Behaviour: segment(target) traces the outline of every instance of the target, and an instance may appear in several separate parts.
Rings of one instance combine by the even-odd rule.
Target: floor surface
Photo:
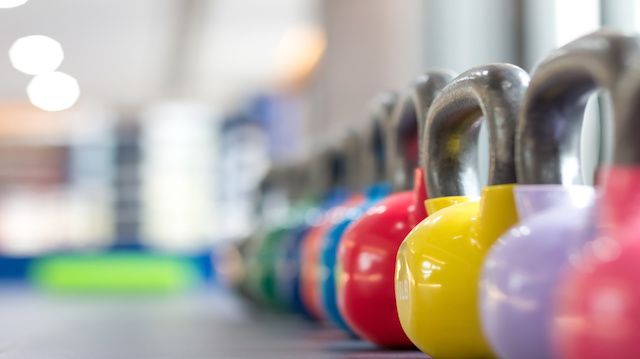
[[[350,339],[335,329],[323,328],[295,317],[261,313],[250,309],[239,300],[221,291],[210,290],[188,295],[123,297],[48,295],[25,289],[0,287],[0,359],[69,359],[224,358],[381,358],[395,358],[410,359],[427,357],[416,351],[398,351],[380,350],[362,341]]]

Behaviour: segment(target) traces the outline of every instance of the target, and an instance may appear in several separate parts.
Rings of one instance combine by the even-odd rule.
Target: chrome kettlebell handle
[[[515,132],[519,108],[529,82],[529,75],[518,66],[507,64],[490,64],[471,69],[461,74],[442,90],[441,94],[435,99],[428,113],[424,136],[426,154],[424,158],[423,166],[426,174],[428,192],[431,198],[450,196],[476,196],[480,194],[477,145],[480,126],[483,120],[488,125],[489,141],[489,166],[488,185],[514,183],[516,180],[515,157]]]
[[[310,159],[308,171],[309,173],[309,186],[312,194],[319,197],[323,196],[335,187],[345,187],[346,178],[345,158],[344,154],[336,144],[330,144],[316,152]]]
[[[614,31],[605,29],[590,34],[576,40],[556,50],[535,68],[521,111],[516,136],[516,162],[518,182],[524,184],[582,184],[580,147],[583,116],[589,95],[600,89],[607,90],[614,98],[618,96],[617,87],[632,55],[637,55],[639,47],[636,38]],[[618,113],[614,113],[614,118],[618,117]]]
[[[358,191],[364,189],[364,187],[370,184],[372,169],[373,165],[370,150],[366,145],[367,141],[367,131],[361,128],[352,127],[348,129],[345,136],[341,142],[340,147],[345,159],[345,184],[348,189]]]
[[[410,188],[414,169],[420,164],[420,160],[423,156],[423,143],[424,122],[428,111],[433,101],[442,90],[455,76],[454,72],[446,70],[431,70],[420,75],[412,82],[402,100],[397,103],[394,109],[388,134],[389,142],[387,155],[388,161],[388,176],[396,190],[405,190]],[[415,155],[409,154],[406,148],[407,141],[414,137],[418,143]]]
[[[454,71],[441,69],[439,70],[432,70],[419,75],[413,82],[411,89],[411,96],[415,105],[415,110],[417,115],[417,119],[419,146],[419,152],[420,160],[427,152],[423,151],[424,143],[424,130],[425,132],[427,114],[435,99],[442,91],[457,75]],[[420,161],[414,167],[418,166]]]
[[[366,128],[368,141],[367,146],[373,159],[372,178],[372,182],[380,182],[391,179],[387,176],[390,163],[388,153],[388,148],[391,140],[389,133],[392,126],[392,117],[393,111],[399,100],[398,95],[393,92],[384,92],[377,95],[371,102],[369,108],[369,114],[370,122],[367,130]]]
[[[309,176],[309,172],[307,167],[308,163],[303,161],[299,161],[289,165],[289,169],[287,175],[286,181],[287,185],[288,196],[291,202],[295,202],[299,200],[304,199],[308,192]]]
[[[613,164],[624,166],[636,166],[640,165],[640,143],[638,139],[640,132],[640,56],[636,56],[630,64],[627,71],[623,76],[618,88],[617,99],[614,103],[614,110],[618,117],[615,122],[615,144],[613,154]]]
[[[411,179],[408,172],[409,162],[407,159],[407,154],[404,148],[411,136],[417,136],[418,131],[416,107],[411,95],[404,94],[398,101],[393,111],[390,126],[387,133],[388,143],[387,151],[388,175],[394,190],[405,190],[409,188]]]

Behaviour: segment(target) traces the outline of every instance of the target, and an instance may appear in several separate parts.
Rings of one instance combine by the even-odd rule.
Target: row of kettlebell
[[[335,174],[322,183],[333,188],[320,202],[300,200],[285,222],[248,242],[243,255],[247,275],[240,287],[254,298],[334,324],[352,334],[384,347],[415,346],[433,357],[572,358],[639,357],[640,351],[634,343],[640,339],[640,222],[640,143],[636,138],[640,124],[634,117],[640,106],[640,46],[637,38],[604,29],[576,40],[555,51],[538,65],[531,77],[523,70],[507,63],[476,67],[456,77],[447,71],[429,71],[414,82],[403,99],[388,95],[378,98],[368,129],[350,134],[341,151],[330,151],[314,161],[319,172]],[[583,185],[579,139],[588,95],[605,90],[610,95],[614,110],[615,147],[613,164],[600,170],[601,190]],[[481,190],[477,165],[478,134],[483,121],[489,134],[489,184]],[[307,183],[289,172],[283,177],[299,194]],[[367,189],[355,194],[347,189],[362,188]],[[413,189],[407,185],[413,170]],[[321,176],[313,173],[311,180],[318,181]]]

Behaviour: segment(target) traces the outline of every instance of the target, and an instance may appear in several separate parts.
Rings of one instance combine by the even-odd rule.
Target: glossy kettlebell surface
[[[584,247],[582,256],[575,259],[567,270],[563,279],[556,289],[556,304],[552,333],[556,347],[556,355],[562,358],[599,358],[604,357],[627,358],[637,358],[640,352],[637,344],[640,338],[640,205],[640,146],[636,136],[640,127],[638,116],[640,93],[640,57],[636,53],[627,72],[620,83],[614,105],[619,116],[616,120],[614,153],[612,166],[603,170],[603,191],[598,221],[599,231],[595,241]]]
[[[403,243],[399,252],[396,273],[396,294],[398,302],[398,311],[406,332],[413,333],[414,343],[425,352],[435,357],[492,357],[491,352],[479,331],[480,323],[476,305],[477,292],[476,285],[485,254],[498,236],[517,221],[513,196],[513,185],[498,185],[483,189],[481,202],[464,197],[450,197],[427,201],[429,219],[419,224]]]
[[[580,147],[582,125],[588,94],[604,89],[615,98],[618,80],[625,74],[626,59],[638,49],[633,39],[625,35],[609,31],[599,31],[576,40],[555,51],[536,67],[520,113],[516,142],[518,182],[515,192],[521,221],[497,241],[486,259],[480,285],[480,305],[485,334],[499,356],[509,358],[536,359],[553,358],[550,330],[552,322],[552,295],[561,274],[585,244],[596,237],[594,222],[596,208],[594,187],[575,184],[582,182]]]
[[[394,274],[397,251],[402,241],[412,228],[427,215],[422,202],[427,198],[422,169],[417,169],[419,152],[415,147],[407,152],[404,142],[421,142],[421,131],[426,113],[433,100],[454,75],[446,71],[432,71],[422,75],[413,83],[406,99],[395,107],[394,125],[390,135],[397,146],[400,161],[396,161],[397,167],[392,168],[401,176],[390,176],[394,178],[405,179],[412,173],[414,178],[413,191],[406,190],[392,194],[369,209],[364,215],[349,226],[345,233],[339,249],[337,279],[339,308],[352,329],[361,337],[379,346],[390,347],[402,347],[413,346],[400,325],[396,307],[394,291]],[[390,157],[389,162],[395,161],[395,157]]]
[[[426,201],[428,216],[406,237],[398,252],[395,280],[396,301],[402,327],[415,345],[424,352],[434,357],[463,358],[493,357],[492,352],[482,334],[477,306],[477,286],[481,265],[485,254],[496,239],[517,220],[513,194],[513,184],[515,180],[514,152],[513,148],[518,107],[528,84],[528,75],[516,66],[498,64],[472,69],[452,81],[435,101],[429,112],[425,132],[427,147],[426,161],[427,187],[431,198]],[[478,125],[481,118],[488,122],[490,139],[490,160],[489,186],[480,192],[476,161]]]
[[[353,136],[352,145],[352,151],[351,172],[355,173],[357,178],[355,182],[364,195],[363,201],[357,206],[351,208],[340,216],[329,230],[323,242],[320,256],[320,280],[319,280],[321,299],[325,312],[332,323],[350,334],[354,335],[353,329],[349,325],[338,308],[336,269],[338,262],[338,250],[346,230],[350,225],[364,214],[366,210],[390,194],[391,186],[384,176],[386,169],[387,161],[385,155],[388,144],[385,132],[389,125],[391,112],[397,101],[397,95],[390,93],[381,93],[372,101],[371,114],[365,127],[360,129],[362,136]]]

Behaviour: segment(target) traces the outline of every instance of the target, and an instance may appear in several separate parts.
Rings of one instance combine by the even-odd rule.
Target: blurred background
[[[4,281],[44,280],[32,267],[39,259],[76,253],[141,252],[192,262],[201,281],[216,282],[211,253],[215,246],[244,239],[260,225],[255,201],[268,169],[302,161],[334,142],[348,129],[365,121],[368,102],[381,90],[402,91],[416,75],[429,68],[447,68],[459,72],[487,62],[510,62],[529,70],[552,49],[605,25],[633,32],[640,30],[640,0],[135,0],[0,0],[0,257],[0,278]],[[608,159],[607,103],[606,95],[592,99],[582,147],[589,178],[598,164]],[[287,199],[277,194],[271,197],[271,217],[286,213]]]
[[[446,68],[461,72],[473,66],[493,62],[510,62],[529,70],[552,49],[604,25],[632,32],[640,31],[640,0],[82,0],[0,0],[0,283],[33,282],[42,285],[81,287],[87,283],[74,272],[70,273],[58,261],[74,254],[145,253],[161,258],[167,268],[186,261],[197,283],[216,283],[215,247],[247,238],[261,223],[256,203],[262,181],[270,168],[301,162],[335,142],[347,129],[366,120],[368,102],[382,90],[403,91],[415,76],[430,68]],[[605,93],[591,101],[583,146],[587,175],[608,158],[607,102]],[[289,205],[284,194],[272,194],[268,216],[281,217]],[[138,265],[119,257],[120,278],[131,277]]]
[[[10,257],[33,257],[51,252],[128,247],[148,247],[157,250],[191,254],[208,251],[216,242],[245,237],[255,225],[253,198],[259,182],[270,166],[304,159],[365,118],[367,102],[380,90],[402,90],[421,70],[436,67],[463,71],[471,66],[491,62],[512,62],[529,70],[552,49],[584,33],[605,25],[632,31],[640,30],[640,0],[406,0],[398,1],[376,0],[85,0],[0,0],[0,80],[0,255]],[[593,121],[591,140],[584,143],[593,167],[601,158],[599,121]],[[0,267],[0,272],[9,272],[9,264]]]

